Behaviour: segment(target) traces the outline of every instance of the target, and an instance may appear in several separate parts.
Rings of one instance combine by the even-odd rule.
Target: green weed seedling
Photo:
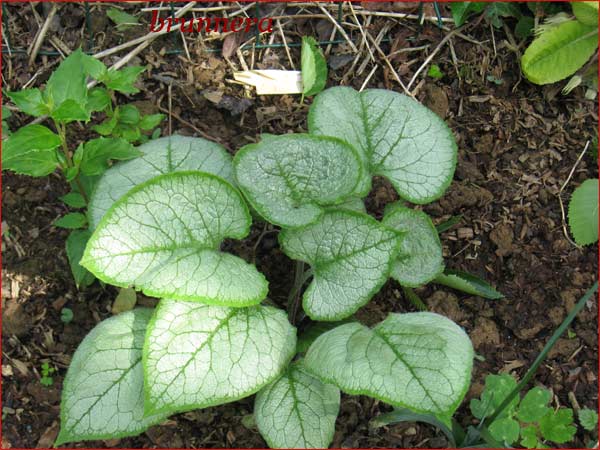
[[[107,169],[113,160],[128,160],[141,155],[140,150],[133,147],[131,142],[139,141],[142,136],[140,130],[153,130],[163,118],[161,114],[142,116],[134,105],[113,106],[115,92],[130,94],[140,92],[133,84],[145,67],[126,67],[120,70],[110,70],[101,62],[78,49],[63,61],[50,77],[44,89],[34,88],[6,93],[7,97],[25,114],[42,119],[46,116],[54,129],[38,124],[26,125],[11,133],[7,133],[8,127],[3,123],[2,168],[16,173],[37,177],[46,176],[60,168],[73,190],[60,199],[73,210],[57,220],[53,225],[73,230],[66,241],[67,255],[77,287],[86,287],[96,279],[78,263],[90,233],[86,228],[89,221],[83,212],[88,204],[89,197],[99,176]],[[108,120],[91,128],[103,136],[83,142],[68,134],[68,125],[74,122],[88,123],[94,114],[107,114]],[[87,84],[89,78],[99,82],[101,86],[91,87]],[[7,108],[3,107],[3,120],[10,115]]]
[[[50,367],[48,362],[43,362],[41,368],[41,374],[40,383],[44,386],[48,387],[52,386],[54,381],[52,375],[55,371],[55,369],[51,367]]]

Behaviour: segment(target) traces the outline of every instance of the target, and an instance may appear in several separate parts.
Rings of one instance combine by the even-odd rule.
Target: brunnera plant
[[[388,206],[381,222],[366,214],[362,200],[369,192],[373,174],[388,178],[402,198],[421,205],[441,197],[450,182],[456,165],[456,145],[452,133],[440,118],[411,98],[386,90],[357,91],[344,87],[327,89],[316,97],[309,114],[309,134],[264,135],[261,141],[241,148],[232,159],[222,147],[199,138],[166,137],[145,144],[142,157],[114,165],[102,175],[90,199],[88,215],[93,230],[80,263],[98,279],[116,286],[130,287],[161,299],[155,310],[136,308],[100,322],[85,338],[76,351],[64,382],[61,411],[61,429],[56,443],[136,435],[176,413],[222,404],[256,394],[254,417],[258,428],[270,447],[326,447],[332,442],[341,393],[368,395],[395,406],[431,415],[447,426],[469,387],[474,352],[469,338],[460,327],[445,317],[427,312],[392,314],[372,328],[361,324],[353,316],[391,277],[408,288],[436,281],[491,297],[499,294],[477,278],[457,272],[445,273],[439,238],[429,216],[400,202]],[[289,315],[268,298],[268,282],[252,263],[222,249],[224,239],[244,239],[249,233],[253,216],[280,227],[279,242],[284,254],[297,261],[294,286],[290,286]],[[296,303],[302,293],[302,313]]]

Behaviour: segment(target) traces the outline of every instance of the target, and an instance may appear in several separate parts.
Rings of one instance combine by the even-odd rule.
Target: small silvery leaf
[[[146,412],[152,414],[157,411],[172,413],[206,407],[229,402],[252,395],[279,376],[294,355],[296,344],[296,330],[288,321],[284,312],[271,307],[257,306],[246,308],[231,308],[212,306],[190,302],[162,299],[157,308],[148,331],[144,350],[145,402]]]
[[[340,204],[352,193],[361,175],[362,169],[357,153],[353,148],[338,139],[300,134],[277,136],[264,136],[261,142],[243,147],[234,157],[234,170],[238,184],[251,204],[262,217],[274,224],[284,227],[299,227],[316,221],[323,212],[325,206]]]
[[[443,271],[444,267],[442,249],[438,234],[430,218],[426,213],[396,204],[386,210],[382,223],[398,232],[402,235],[400,251],[392,266],[391,276],[404,286],[415,287],[422,285],[432,280]]]
[[[327,212],[316,222],[301,228],[283,230],[278,237],[285,253],[291,258],[309,263],[312,267],[314,278],[303,296],[303,307],[311,319],[321,321],[332,321],[344,319],[366,304],[388,279],[391,264],[398,252],[399,240],[398,234],[390,230],[368,215],[345,210]]]
[[[369,89],[359,92],[349,87],[333,87],[319,94],[314,100],[309,112],[308,122],[310,134],[338,137],[347,142],[359,151],[366,169],[356,191],[362,198],[369,192],[372,174],[387,177],[401,197],[417,204],[428,203],[440,197],[451,182],[457,160],[457,146],[451,131],[435,113],[411,98],[388,90]]]
[[[185,137],[176,135],[153,140],[136,148],[143,155],[133,160],[116,164],[106,171],[100,179],[90,199],[89,212],[90,229],[94,229],[111,205],[135,186],[159,175],[180,171],[196,170],[213,174],[233,184],[231,157],[222,146],[201,138]]]
[[[218,250],[224,238],[242,239],[248,234],[251,222],[250,214],[240,194],[227,182],[213,175],[201,172],[175,172],[156,177],[137,186],[117,201],[104,217],[89,240],[81,264],[102,281],[121,287],[133,286],[150,296],[174,298],[227,306],[241,307],[257,304],[267,296],[268,284],[264,277],[254,266],[235,256]]]
[[[469,386],[474,353],[470,339],[460,327],[445,317],[432,313],[420,312],[403,314],[391,314],[382,322],[371,329],[358,323],[345,324],[325,333],[316,339],[306,354],[305,367],[325,382],[333,383],[346,393],[371,396],[398,407],[405,407],[417,412],[433,414],[448,426],[451,416],[460,404]]]
[[[327,448],[333,439],[336,419],[339,412],[340,402],[340,392],[337,387],[322,382],[304,370],[300,361],[289,366],[280,378],[264,388],[257,394],[254,409],[254,415],[259,431],[271,448]]]
[[[74,354],[63,385],[61,412],[61,429],[56,441],[55,445],[76,441],[106,439],[137,435],[149,427],[166,419],[167,415],[163,414],[144,416],[142,350],[146,329],[152,313],[151,309],[139,308],[108,319],[100,323],[86,336]]]

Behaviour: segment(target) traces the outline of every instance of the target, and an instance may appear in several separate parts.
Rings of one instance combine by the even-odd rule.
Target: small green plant
[[[574,192],[570,201],[568,215],[570,229],[576,243],[580,245],[588,245],[598,241],[598,207],[599,203],[598,186],[598,179],[588,179],[583,182]]]
[[[61,321],[66,324],[71,322],[72,321],[74,316],[73,311],[69,308],[65,307],[61,309]]]
[[[128,160],[142,154],[129,143],[140,139],[139,128],[151,130],[162,120],[162,115],[156,115],[141,117],[133,104],[113,108],[113,100],[116,92],[131,94],[139,91],[133,84],[144,67],[129,67],[119,70],[108,70],[104,64],[78,49],[63,61],[50,77],[44,89],[35,88],[5,93],[23,113],[40,118],[47,116],[54,130],[43,125],[33,124],[22,127],[3,140],[2,153],[2,168],[20,174],[41,178],[60,168],[73,190],[61,198],[64,204],[78,211],[68,213],[56,221],[53,225],[73,230],[66,243],[67,255],[77,287],[89,286],[95,278],[78,263],[90,233],[84,229],[87,224],[86,215],[80,211],[85,209],[97,178],[108,168],[111,160]],[[74,137],[68,135],[68,125],[74,122],[88,123],[94,113],[106,113],[110,118],[123,116],[123,111],[127,111],[127,126],[114,127],[107,133],[99,133],[107,136],[80,142]],[[88,77],[98,81],[103,87],[87,87]],[[3,118],[7,117],[7,109],[3,108]]]
[[[489,431],[493,438],[507,446],[514,444],[518,441],[524,448],[543,448],[543,440],[559,444],[571,441],[576,431],[573,421],[573,411],[568,408],[562,408],[555,410],[548,406],[552,397],[551,391],[538,387],[534,387],[526,393],[522,399],[516,395],[504,410],[489,425]],[[517,383],[513,377],[507,374],[487,375],[485,382],[485,388],[480,399],[473,399],[470,404],[472,414],[477,418],[482,420],[489,416],[516,387]]]
[[[383,90],[358,91],[338,86],[317,95],[308,114],[309,134],[263,135],[260,142],[242,147],[232,159],[223,147],[200,138],[166,137],[145,143],[143,156],[114,165],[99,178],[89,203],[88,215],[91,233],[80,263],[101,281],[161,298],[156,310],[134,307],[98,324],[85,338],[74,355],[64,383],[60,433],[56,443],[135,435],[175,413],[226,403],[256,394],[254,418],[260,432],[271,447],[327,447],[332,441],[341,392],[369,395],[398,407],[433,416],[448,427],[468,388],[473,360],[472,344],[463,330],[447,318],[428,312],[392,314],[372,328],[359,323],[353,316],[391,277],[408,289],[434,280],[485,296],[493,289],[469,274],[445,272],[439,235],[429,216],[400,202],[388,206],[381,222],[366,214],[362,199],[369,193],[373,175],[385,176],[403,198],[419,205],[438,199],[450,184],[456,164],[456,142],[444,122],[434,113],[406,96]],[[267,299],[268,282],[252,263],[223,250],[222,241],[247,237],[253,217],[280,227],[279,244],[285,254],[296,261],[296,270],[286,306]]]
[[[444,74],[441,70],[439,66],[435,64],[432,64],[429,69],[428,72],[428,76],[435,79],[439,79],[443,78]]]
[[[536,31],[537,36],[526,50],[521,59],[521,64],[523,72],[530,81],[536,84],[545,84],[557,82],[572,75],[585,65],[597,51],[598,45],[598,2],[572,2],[571,5],[574,18],[560,14],[551,18]],[[571,82],[570,90],[574,87]],[[597,72],[593,78],[597,78]]]
[[[588,431],[597,431],[598,423],[598,412],[587,408],[584,408],[579,411],[578,416],[579,422],[582,427]]]
[[[322,91],[325,87],[327,79],[327,64],[322,52],[318,46],[317,41],[311,37],[303,37],[301,51],[301,72],[303,88],[302,97],[315,95]]]
[[[48,387],[52,386],[54,381],[52,375],[55,371],[55,369],[51,367],[50,366],[48,362],[43,362],[41,368],[41,374],[40,383],[45,386]]]

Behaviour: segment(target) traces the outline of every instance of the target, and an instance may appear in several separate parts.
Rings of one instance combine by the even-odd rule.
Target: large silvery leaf
[[[254,416],[259,430],[261,434],[271,448],[327,448],[333,439],[336,419],[340,409],[340,392],[337,387],[323,382],[306,372],[300,362],[289,366],[282,376],[274,382],[261,390],[256,397],[254,409]]]
[[[94,229],[113,203],[134,187],[156,176],[174,172],[196,170],[213,174],[233,184],[231,157],[222,146],[201,138],[178,136],[171,136],[150,141],[136,148],[142,153],[141,157],[129,161],[116,164],[106,171],[100,179],[91,196],[88,213],[90,228]]]
[[[296,330],[288,321],[283,311],[270,307],[229,308],[165,299],[160,302],[149,327],[144,348],[145,400],[146,413],[183,411],[225,403],[246,397],[256,392],[279,376],[294,355],[296,344]]]
[[[150,296],[165,297],[229,306],[246,306],[259,303],[266,297],[268,287],[264,277],[255,267],[236,256],[218,251],[221,241],[226,238],[241,239],[248,234],[251,221],[246,205],[238,192],[229,184],[216,176],[200,172],[177,172],[159,176],[139,185],[118,200],[104,217],[88,242],[81,264],[102,281],[121,287],[133,286]]]
[[[555,26],[550,27],[532,42],[523,55],[521,61],[522,71],[530,81],[537,84],[546,84],[556,82],[573,74],[586,63],[593,54],[597,52],[598,42],[598,27],[585,25],[577,21],[567,21]]]
[[[55,445],[84,440],[107,439],[137,435],[150,426],[160,422],[166,418],[165,414],[144,416],[142,351],[146,329],[152,313],[151,309],[140,308],[111,317],[97,325],[84,339],[76,351],[69,367],[63,386],[61,410],[61,429]]]
[[[422,285],[432,280],[442,272],[444,268],[442,249],[438,234],[435,227],[427,214],[421,211],[415,210],[396,204],[387,210],[382,222],[385,225],[401,233],[403,237],[401,241],[400,251],[392,266],[391,276],[404,286],[415,287]]]
[[[445,317],[432,313],[420,312],[404,314],[392,314],[372,329],[357,323],[343,325],[320,336],[308,350],[305,360],[305,367],[324,381],[337,385],[342,391],[352,394],[368,395],[399,407],[405,407],[417,412],[430,413],[435,415],[447,424],[465,395],[469,385],[474,352],[470,340],[460,327]]]
[[[360,93],[349,87],[336,87],[325,90],[316,97],[309,112],[308,124],[310,132],[317,135],[335,136],[346,141],[360,151],[367,168],[356,193],[364,197],[369,192],[371,175],[380,175],[389,179],[401,197],[418,204],[428,203],[440,197],[451,182],[457,160],[457,149],[454,137],[444,122],[433,112],[409,97],[388,90],[368,89]]]
[[[337,139],[299,134],[278,136],[265,136],[261,142],[243,147],[234,157],[234,169],[237,182],[247,198],[261,216],[272,223],[284,227],[298,227],[314,222],[324,211],[324,206],[339,204],[345,200],[353,191],[362,173],[362,168],[356,151],[347,144]]]
[[[391,263],[397,254],[399,245],[399,238],[397,234],[383,226],[370,216],[350,211],[339,210],[326,213],[317,222],[298,229],[284,230],[279,235],[280,242],[285,253],[291,258],[309,263],[312,267],[314,279],[303,295],[303,308],[312,320],[331,321],[340,320],[353,314],[357,309],[366,304],[388,279]]]

